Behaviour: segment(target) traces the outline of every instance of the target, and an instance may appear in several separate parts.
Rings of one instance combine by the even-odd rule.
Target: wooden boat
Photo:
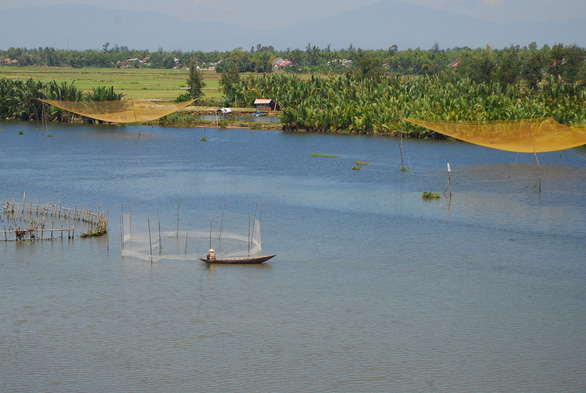
[[[198,258],[202,261],[211,264],[259,264],[267,261],[276,255],[268,255],[266,256],[240,257],[210,259]]]

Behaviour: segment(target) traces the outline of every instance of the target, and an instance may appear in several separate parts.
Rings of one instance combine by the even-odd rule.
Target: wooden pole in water
[[[132,237],[131,232],[131,201],[129,198],[129,233],[130,237]]]
[[[449,196],[451,199],[452,194],[451,187],[451,168],[449,163],[447,163],[448,179],[448,190]]]
[[[214,220],[210,221],[210,232],[209,245],[209,249],[211,249],[211,243],[212,229],[212,225],[213,221]]]
[[[180,198],[178,198],[178,205],[177,222],[177,237],[178,239],[179,231],[180,214]]]
[[[136,121],[138,135],[141,136],[139,126],[137,119],[136,113],[135,111],[134,104],[132,98],[131,99],[131,103],[135,119],[135,123]]]
[[[220,226],[219,235],[219,240],[221,240],[221,238],[223,223],[224,215],[226,206],[226,202],[225,202],[222,214],[221,222]]]
[[[252,231],[250,235],[250,242],[252,242],[252,237],[253,239],[255,226],[257,212],[258,208],[258,204],[257,204],[255,209],[255,213],[254,218],[252,225]]]
[[[541,191],[541,177],[542,173],[537,153],[535,147],[533,138],[531,130],[531,125],[528,125],[529,132],[531,139],[532,145],[534,150],[534,154],[536,159],[537,164],[539,173],[538,182],[538,188],[539,194]]]
[[[121,214],[120,220],[120,224],[121,242],[121,248],[123,251],[124,245],[124,234],[123,221],[123,217]]]
[[[162,249],[161,231],[161,228],[159,215],[159,211],[157,210],[158,227],[159,241],[159,255],[161,255]]]
[[[150,221],[150,217],[147,217],[148,222],[149,240],[150,253],[151,265],[152,263],[152,243],[151,238]]]
[[[185,255],[187,255],[187,248],[188,236],[188,232],[186,232],[185,241]]]
[[[401,131],[400,131],[400,140],[399,144],[400,146],[401,164],[401,170],[404,171],[406,170],[404,163],[403,145],[402,140],[402,136],[403,132]]]

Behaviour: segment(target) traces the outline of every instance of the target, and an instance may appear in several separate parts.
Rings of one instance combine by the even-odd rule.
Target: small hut
[[[255,108],[260,111],[274,111],[278,110],[279,107],[275,100],[264,98],[258,98],[254,100],[254,104]]]

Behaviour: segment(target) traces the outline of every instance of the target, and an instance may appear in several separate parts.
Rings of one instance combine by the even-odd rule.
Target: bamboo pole
[[[130,238],[132,236],[131,227],[131,201],[129,198],[129,234]]]
[[[151,238],[150,221],[150,217],[147,217],[148,223],[149,241],[150,253],[151,265],[152,263],[152,243]]]
[[[120,219],[120,224],[121,242],[121,250],[123,250],[124,246],[124,237],[123,220],[123,216],[121,216]]]
[[[157,212],[158,225],[159,243],[159,255],[161,255],[162,249],[162,248],[161,229],[159,213],[158,209]]]
[[[449,163],[447,163],[448,179],[448,194],[451,199],[452,194],[451,183],[451,168]]]
[[[221,241],[222,230],[223,226],[224,215],[226,207],[226,202],[225,202],[222,214],[221,222],[220,226],[219,235],[219,240]]]
[[[177,239],[179,235],[179,230],[180,214],[180,198],[178,198],[178,202],[177,219]]]

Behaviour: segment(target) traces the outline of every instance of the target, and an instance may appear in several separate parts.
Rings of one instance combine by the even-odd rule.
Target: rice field
[[[136,69],[96,68],[46,67],[24,67],[0,66],[0,77],[12,79],[31,79],[46,82],[55,81],[59,83],[64,81],[73,82],[81,90],[85,92],[99,86],[113,87],[117,93],[123,93],[125,98],[142,99],[157,99],[165,101],[173,101],[178,96],[186,92],[187,86],[188,70],[180,69],[152,69],[146,68]],[[218,88],[219,84],[220,74],[210,71],[204,71],[204,80],[206,84],[204,90],[206,99],[221,99],[221,93]]]

